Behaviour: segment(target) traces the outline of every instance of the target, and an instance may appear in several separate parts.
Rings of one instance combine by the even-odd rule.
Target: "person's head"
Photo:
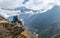
[[[21,14],[17,13],[16,16],[19,16]]]

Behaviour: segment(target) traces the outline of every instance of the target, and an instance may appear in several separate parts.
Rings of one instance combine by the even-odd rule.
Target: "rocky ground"
[[[32,36],[34,35],[29,31],[24,28],[23,23],[21,26],[20,23],[13,23],[8,21],[2,17],[0,17],[0,38],[36,38],[36,36]],[[20,25],[20,26],[19,27],[19,25]]]
[[[8,22],[8,21],[1,17],[0,18],[0,38],[27,38],[22,34],[20,33],[23,32],[25,30],[24,27],[20,27],[16,24]],[[22,26],[23,26],[23,25],[22,24]]]

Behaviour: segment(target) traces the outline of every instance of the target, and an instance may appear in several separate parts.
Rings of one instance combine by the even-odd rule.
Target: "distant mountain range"
[[[60,7],[56,6],[55,7],[45,13],[39,14],[34,15],[25,20],[25,26],[26,26],[37,29],[40,31],[42,30],[42,28],[49,24],[57,22],[60,22]]]
[[[24,23],[26,27],[27,26],[31,28],[38,29],[40,32],[42,29],[42,28],[49,24],[57,22],[60,22],[60,7],[56,6],[54,7],[50,10],[46,11],[48,12],[37,14],[33,15],[29,14],[21,14],[19,17],[19,19],[24,19]],[[12,20],[12,19],[13,18],[9,19]]]

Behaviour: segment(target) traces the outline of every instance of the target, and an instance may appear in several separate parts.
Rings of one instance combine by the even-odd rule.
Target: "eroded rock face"
[[[11,23],[11,22],[7,21],[4,18],[0,17],[0,21],[1,23],[0,23],[0,38],[18,38],[19,37],[19,38],[22,38],[23,37],[23,38],[27,38],[24,35],[21,35],[21,32],[23,32],[25,29],[24,29],[24,26],[22,24],[20,28],[18,25],[20,25],[19,23],[18,24],[17,23]],[[3,22],[2,22],[3,21]],[[22,26],[23,26],[23,27]],[[24,36],[24,37],[23,36]]]
[[[21,21],[19,22],[20,21],[14,22],[7,21],[6,19],[5,19],[1,17],[0,18],[0,38],[36,38],[36,36],[31,33],[31,32],[25,29],[22,22]]]

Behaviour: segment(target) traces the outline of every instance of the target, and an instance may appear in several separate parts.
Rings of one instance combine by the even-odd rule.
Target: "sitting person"
[[[22,22],[18,19],[18,15],[14,15],[16,16],[13,16],[13,21],[12,22],[16,23],[17,22],[21,24],[22,26]]]

